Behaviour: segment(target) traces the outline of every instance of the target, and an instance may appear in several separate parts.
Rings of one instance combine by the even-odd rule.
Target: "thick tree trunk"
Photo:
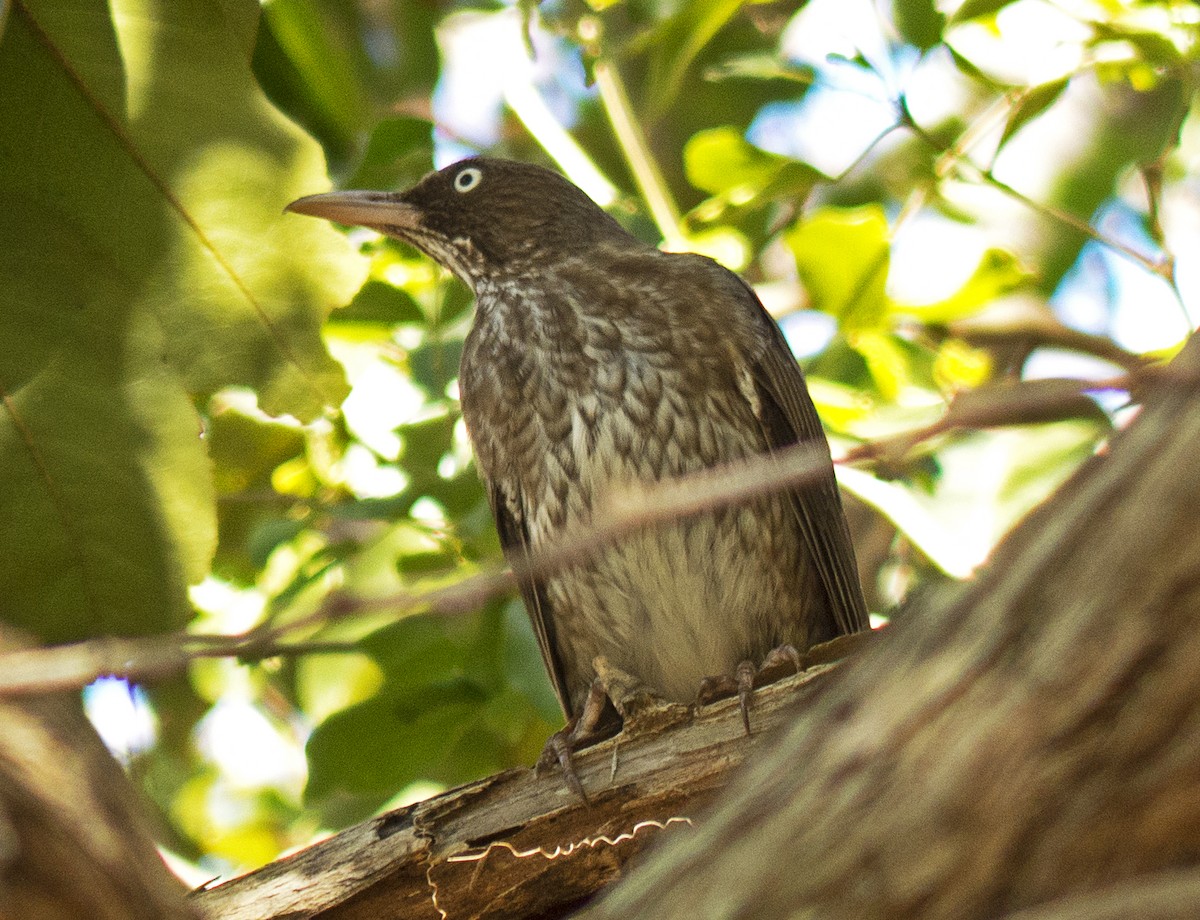
[[[123,920],[127,918],[194,918],[182,884],[171,875],[155,850],[142,813],[142,805],[125,776],[81,711],[77,694],[63,693],[34,697],[0,696],[0,920]],[[21,647],[24,643],[0,623],[0,654]]]
[[[999,917],[1023,909],[1021,917],[1200,916],[1200,588],[1200,340],[1194,340],[1149,394],[1141,416],[1053,498],[1018,527],[973,581],[922,604],[863,655],[847,663],[769,750],[762,753],[694,833],[677,835],[585,914],[590,918],[800,917],[899,918]]]

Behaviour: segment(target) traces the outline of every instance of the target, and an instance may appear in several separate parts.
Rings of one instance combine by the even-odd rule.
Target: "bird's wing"
[[[831,468],[826,475],[791,491],[792,503],[830,601],[837,635],[868,629],[869,624],[851,540],[835,478]],[[761,403],[758,413],[769,448],[774,450],[805,441],[826,446],[824,431],[800,369],[776,322],[767,312],[750,286],[738,276],[733,275],[761,318],[770,342],[757,356],[751,356],[753,378]]]
[[[566,716],[571,717],[570,704],[562,662],[558,656],[550,605],[541,579],[518,573],[516,580],[531,620],[541,653],[556,694]],[[523,497],[517,484],[506,484],[488,481],[488,494],[502,547],[508,559],[528,560],[530,550],[529,531],[525,517]]]

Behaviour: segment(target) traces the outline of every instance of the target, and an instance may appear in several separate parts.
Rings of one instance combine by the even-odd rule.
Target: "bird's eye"
[[[483,177],[480,169],[473,167],[468,167],[459,172],[454,178],[453,183],[455,190],[461,193],[469,192],[478,186],[481,182]]]

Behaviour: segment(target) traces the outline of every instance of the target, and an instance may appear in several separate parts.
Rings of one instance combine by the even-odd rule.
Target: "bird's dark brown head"
[[[574,185],[556,172],[537,166],[495,158],[473,157],[428,175],[415,186],[405,192],[349,191],[307,196],[287,205],[289,211],[370,228],[413,244],[473,286],[483,279],[515,275],[601,244],[629,247],[643,246]]]

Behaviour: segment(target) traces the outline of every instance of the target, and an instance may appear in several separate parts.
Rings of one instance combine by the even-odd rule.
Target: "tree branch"
[[[320,916],[330,918],[417,918],[501,916],[557,916],[584,900],[617,875],[622,865],[656,839],[691,832],[695,815],[773,729],[791,718],[798,699],[818,696],[830,666],[814,664],[813,669],[757,690],[751,712],[753,735],[746,737],[736,699],[725,699],[697,710],[674,703],[632,712],[621,735],[578,752],[574,764],[591,801],[590,807],[573,797],[557,768],[538,777],[532,769],[511,770],[371,820],[248,875],[195,895],[194,902],[205,916],[233,920]],[[829,643],[827,654],[847,646]]]

